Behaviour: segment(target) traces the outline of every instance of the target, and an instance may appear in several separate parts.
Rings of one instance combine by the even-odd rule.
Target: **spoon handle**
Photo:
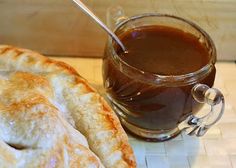
[[[87,6],[79,0],[73,0],[73,2],[75,2],[83,11],[84,12],[88,15],[92,17],[95,21],[96,22],[112,37],[114,41],[116,41],[117,44],[121,47],[124,52],[128,52],[127,51],[124,45],[123,44],[115,34],[100,20],[88,7],[87,9]]]

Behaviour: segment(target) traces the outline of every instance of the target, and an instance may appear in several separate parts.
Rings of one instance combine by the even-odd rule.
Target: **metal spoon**
[[[79,0],[73,0],[73,2],[75,2],[83,11],[84,12],[88,15],[97,23],[110,35],[117,44],[121,47],[124,52],[127,52],[127,50],[123,44],[115,34],[100,20],[89,8],[88,10],[88,7]]]

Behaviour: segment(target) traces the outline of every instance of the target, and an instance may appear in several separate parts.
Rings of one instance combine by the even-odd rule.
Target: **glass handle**
[[[203,84],[196,84],[192,89],[192,95],[195,100],[199,103],[206,103],[211,106],[210,107],[210,112],[202,117],[196,117],[195,115],[191,115],[184,121],[179,125],[181,130],[186,132],[187,134],[191,136],[195,136],[199,137],[204,135],[210,127],[216,123],[222,116],[224,111],[225,103],[224,97],[222,93],[217,89],[213,88],[209,88],[207,85]],[[217,107],[220,106],[220,107],[217,111]]]
[[[110,29],[115,29],[116,26],[121,22],[127,19],[127,16],[125,16],[125,13],[122,7],[120,6],[116,6],[112,7],[109,7],[107,10],[107,24]]]

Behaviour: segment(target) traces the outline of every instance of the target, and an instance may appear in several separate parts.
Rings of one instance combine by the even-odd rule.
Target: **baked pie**
[[[117,117],[101,96],[71,67],[65,63],[52,60],[32,51],[24,49],[16,48],[11,46],[1,45],[0,48],[0,168],[51,168],[101,168],[105,167],[110,168],[132,168],[136,167],[135,159],[126,134],[122,128]]]

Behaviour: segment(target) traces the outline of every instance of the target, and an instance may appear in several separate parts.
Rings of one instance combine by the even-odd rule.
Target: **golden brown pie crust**
[[[132,168],[136,167],[135,158],[131,147],[128,142],[128,138],[120,124],[118,118],[103,98],[89,85],[87,81],[83,78],[70,66],[64,63],[50,59],[30,50],[18,48],[6,45],[0,45],[0,121],[0,160],[0,164],[4,167],[87,167],[128,168]]]

